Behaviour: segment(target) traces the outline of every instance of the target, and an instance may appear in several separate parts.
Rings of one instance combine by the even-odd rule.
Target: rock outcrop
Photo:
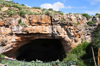
[[[91,31],[92,31],[98,26],[99,22],[99,18],[95,17],[94,17],[90,19],[96,23],[92,25],[88,25],[87,22],[86,18],[79,14],[76,15],[72,14],[66,14],[62,16],[58,15],[54,16],[52,16],[52,20],[50,16],[42,15],[26,15],[26,18],[23,18],[19,16],[15,18],[11,17],[7,17],[2,20],[1,18],[0,21],[0,49],[3,51],[0,51],[0,53],[5,53],[9,51],[12,52],[16,51],[17,49],[24,45],[28,43],[32,40],[42,38],[40,39],[44,38],[47,39],[45,38],[52,39],[60,39],[66,52],[67,52],[71,49],[76,46],[80,43],[82,42],[80,41],[86,41],[91,42]],[[21,18],[21,23],[19,23],[19,21]]]

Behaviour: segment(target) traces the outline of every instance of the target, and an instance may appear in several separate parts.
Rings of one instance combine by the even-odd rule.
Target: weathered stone
[[[4,47],[0,46],[0,54],[3,53],[4,53]]]
[[[43,24],[47,24],[45,23],[50,24],[50,20],[51,21],[49,16],[44,15],[40,16],[42,15],[33,15],[35,16],[31,16],[30,18],[26,18],[30,20],[30,24],[32,25],[41,24],[39,25]]]
[[[42,10],[40,9],[29,9],[30,11],[40,13],[38,12],[42,12]]]
[[[77,15],[71,14],[73,15],[68,15],[60,16],[58,15],[54,17],[54,15],[52,18],[53,24],[52,26],[50,16],[42,15],[26,15],[26,18],[23,18],[19,16],[18,16],[15,20],[13,16],[13,18],[8,18],[6,17],[2,20],[5,22],[0,22],[0,25],[4,25],[3,24],[6,26],[8,25],[9,27],[5,27],[5,28],[1,26],[0,29],[0,39],[1,39],[5,36],[6,36],[5,38],[7,39],[7,43],[5,45],[3,42],[3,44],[5,48],[5,52],[9,51],[14,52],[22,46],[28,43],[33,40],[38,39],[60,39],[60,40],[62,43],[65,51],[67,52],[74,47],[76,47],[79,43],[80,45],[81,41],[85,41],[86,40],[91,41],[91,35],[90,31],[95,29],[98,24],[98,21],[97,23],[96,21],[97,25],[87,26],[86,28],[87,22],[86,24],[86,19],[80,15]],[[67,20],[65,22],[67,23],[63,24],[62,25],[61,19]],[[25,27],[22,25],[23,23],[27,24],[27,27]],[[19,18],[20,19],[23,21],[20,23],[18,23]],[[79,24],[75,26],[75,23],[79,23]],[[78,16],[78,18],[76,17]],[[13,33],[15,34],[12,34]],[[4,54],[4,51],[3,52]]]
[[[5,7],[1,8],[1,11],[5,11],[8,10],[8,7]]]
[[[0,26],[3,26],[5,22],[1,20],[0,21]]]
[[[12,10],[13,9],[17,11],[20,10],[18,8],[10,7],[7,9]]]
[[[6,38],[2,38],[1,40],[0,38],[0,46],[5,46],[7,41]]]

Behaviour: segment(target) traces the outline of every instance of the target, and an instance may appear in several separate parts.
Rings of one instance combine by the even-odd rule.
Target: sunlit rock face
[[[59,58],[58,58],[60,56],[58,56],[54,59],[51,60],[55,60],[58,59],[62,60],[63,57],[61,56],[66,55],[63,53],[66,53],[72,49],[72,48],[77,46],[77,45],[81,43],[81,41],[86,41],[91,42],[91,31],[92,31],[97,27],[99,23],[99,19],[97,17],[93,17],[89,20],[93,20],[95,21],[95,25],[87,25],[88,20],[86,18],[79,14],[75,15],[76,14],[64,14],[63,16],[61,15],[52,16],[52,17],[45,15],[26,15],[26,17],[24,18],[17,15],[16,16],[8,17],[6,19],[6,17],[2,20],[1,18],[0,21],[0,51],[1,49],[0,53],[4,53],[6,55],[10,57],[12,57],[12,56],[20,60],[21,54],[21,52],[24,52],[23,50],[26,49],[23,47],[28,46],[27,48],[29,49],[29,47],[34,46],[37,46],[35,47],[32,48],[41,48],[41,50],[37,51],[40,53],[36,53],[36,54],[40,54],[41,51],[44,53],[42,50],[48,50],[44,52],[46,52],[50,51],[50,55],[52,50],[53,49],[49,49],[51,48],[55,49],[54,54],[54,56],[56,51],[58,55],[60,53],[61,57]],[[31,50],[26,50],[32,52],[36,52],[37,49],[34,49],[34,51],[31,47],[30,49]],[[45,41],[48,48],[45,48],[42,46],[41,45],[45,44]],[[38,41],[41,43],[36,42],[34,43],[35,39],[37,42],[40,38],[42,40]],[[19,23],[19,19],[23,20],[21,21],[23,22]],[[57,50],[58,49],[54,47],[58,47],[59,48],[58,52]],[[29,58],[27,56],[23,58]],[[29,62],[32,59],[28,59]],[[47,41],[46,39],[51,39]],[[38,57],[40,59],[44,59],[39,57]],[[50,59],[48,60],[47,58],[46,60],[50,61]],[[58,41],[60,43],[57,43]],[[39,47],[37,47],[38,44]],[[23,56],[24,53],[22,53]],[[23,59],[22,57],[21,61]],[[56,40],[57,42],[55,42]],[[30,54],[29,52],[28,54]],[[52,56],[51,54],[51,58]],[[49,56],[47,57],[49,58]],[[35,59],[34,57],[33,59]],[[48,56],[48,53],[47,54]]]

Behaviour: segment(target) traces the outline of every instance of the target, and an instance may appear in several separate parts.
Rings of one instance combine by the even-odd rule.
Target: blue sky
[[[100,0],[12,0],[15,2],[21,4],[25,4],[27,6],[31,7],[35,7],[48,8],[46,9],[51,8],[52,8],[57,11],[58,11],[58,10],[63,12],[64,13],[71,13],[69,12],[76,13],[87,13],[91,15],[95,15],[95,13],[100,13]]]

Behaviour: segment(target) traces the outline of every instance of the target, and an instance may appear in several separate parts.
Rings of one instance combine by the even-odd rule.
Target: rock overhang
[[[68,17],[67,17],[62,20],[58,20],[61,19],[63,17],[61,16],[56,17],[58,16],[55,17],[58,18],[59,18],[57,21],[54,17],[51,20],[50,16],[42,15],[32,15],[30,16],[25,17],[27,18],[23,18],[19,16],[20,17],[16,17],[16,19],[12,18],[7,18],[7,19],[5,18],[0,24],[1,24],[0,31],[1,31],[0,34],[1,35],[0,38],[1,41],[3,37],[4,38],[5,46],[2,46],[2,43],[1,46],[4,47],[0,49],[4,50],[0,52],[3,53],[10,51],[10,49],[14,48],[12,49],[17,48],[15,47],[22,43],[23,44],[25,44],[25,41],[28,41],[26,42],[27,44],[30,40],[29,39],[35,40],[34,39],[34,38],[37,39],[41,38],[41,36],[43,40],[43,38],[47,39],[45,38],[54,39],[60,39],[63,43],[61,44],[64,44],[64,48],[67,48],[67,45],[69,48],[69,50],[67,49],[66,52],[68,52],[70,49],[76,46],[83,41],[87,39],[89,42],[91,39],[91,34],[86,34],[86,35],[84,34],[89,32],[84,30],[86,29],[85,28],[87,27],[83,27],[87,25],[86,20],[85,18],[82,18],[78,20],[79,19],[75,18],[71,17],[75,15],[70,16],[72,15],[68,15]],[[20,19],[22,20],[22,24],[18,25],[18,20]],[[79,23],[77,24],[76,22],[72,22],[75,20]],[[10,27],[6,27],[7,24]],[[73,21],[68,21],[71,19]],[[1,25],[5,25],[5,27],[3,26]],[[89,38],[84,37],[86,36]],[[65,22],[62,21],[65,20]],[[95,26],[97,26],[96,24]],[[89,28],[88,26],[87,28]],[[91,30],[93,30],[92,28]],[[6,41],[8,42],[5,42]]]

